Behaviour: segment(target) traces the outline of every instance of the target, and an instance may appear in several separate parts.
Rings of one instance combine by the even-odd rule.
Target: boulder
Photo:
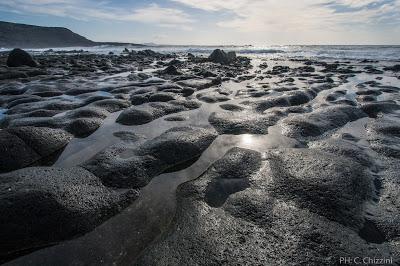
[[[136,190],[123,190],[115,191],[103,186],[99,179],[85,169],[77,167],[64,169],[60,168],[34,167],[36,168],[27,168],[6,174],[0,176],[0,232],[0,236],[3,242],[0,253],[0,257],[5,256],[10,256],[15,252],[34,249],[49,245],[87,233],[106,220],[120,211],[137,198],[138,194]]]
[[[225,65],[233,63],[236,59],[236,54],[235,52],[231,52],[225,53],[226,52],[220,49],[215,49],[211,54],[208,59],[212,62],[221,64]]]
[[[39,64],[35,61],[34,61],[31,55],[22,49],[16,48],[9,53],[7,61],[7,66],[12,67],[18,67],[22,66],[37,67],[38,65]]]

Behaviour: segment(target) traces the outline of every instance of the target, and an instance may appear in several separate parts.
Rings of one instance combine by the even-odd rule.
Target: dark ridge
[[[94,46],[96,43],[77,34],[66,28],[58,27],[45,27],[5,22],[0,22],[0,47],[9,48],[13,48],[17,47],[24,48],[37,48],[60,47],[83,46]]]
[[[45,48],[68,47],[73,47],[77,46],[82,47],[88,47],[100,45],[123,45],[144,46],[142,45],[126,43],[108,42],[94,42],[66,28],[60,27],[46,27],[31,25],[15,23],[0,21],[0,48]]]

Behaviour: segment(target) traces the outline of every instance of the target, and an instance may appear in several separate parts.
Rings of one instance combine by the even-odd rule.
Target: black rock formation
[[[15,67],[26,66],[34,67],[38,66],[38,62],[34,61],[31,55],[22,49],[16,48],[17,49],[13,49],[9,54],[7,61],[7,66],[11,67]]]

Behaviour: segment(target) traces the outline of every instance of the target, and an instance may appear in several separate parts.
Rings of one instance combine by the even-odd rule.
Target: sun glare
[[[242,144],[246,145],[250,145],[254,143],[254,139],[252,135],[248,134],[245,134],[241,136],[241,140]]]

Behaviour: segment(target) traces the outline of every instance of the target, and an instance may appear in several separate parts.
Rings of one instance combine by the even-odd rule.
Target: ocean
[[[163,53],[182,53],[205,54],[209,54],[215,49],[219,48],[228,51],[234,51],[241,55],[261,55],[270,58],[299,58],[322,59],[336,59],[341,60],[346,59],[361,60],[366,59],[371,60],[400,61],[400,45],[371,45],[366,46],[364,45],[290,45],[268,46],[192,46],[150,46],[138,48],[137,47],[121,46],[101,45],[103,46],[86,47],[51,48],[55,51],[67,51],[82,50],[98,54],[107,54],[111,52],[115,54],[121,54],[124,49],[139,50],[149,49]],[[26,49],[33,53],[41,53],[50,49]],[[10,49],[0,48],[0,52],[9,50]]]

